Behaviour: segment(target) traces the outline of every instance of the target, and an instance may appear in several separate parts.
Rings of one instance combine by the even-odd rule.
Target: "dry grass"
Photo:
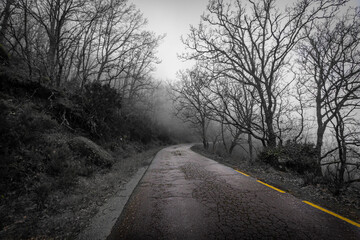
[[[8,214],[7,223],[5,227],[0,232],[0,239],[28,239],[32,238],[45,239],[51,238],[64,239],[74,239],[89,223],[91,218],[95,215],[102,204],[115,193],[119,191],[123,186],[139,168],[150,164],[153,157],[162,147],[154,146],[150,149],[139,153],[133,153],[129,156],[124,158],[119,154],[114,165],[109,169],[104,169],[94,173],[89,177],[78,177],[75,184],[70,187],[56,190],[48,189],[44,184],[38,187],[38,196],[25,195],[12,202],[8,208],[0,208],[2,212]],[[43,201],[39,209],[39,202],[33,201]],[[44,183],[52,179],[43,179]]]

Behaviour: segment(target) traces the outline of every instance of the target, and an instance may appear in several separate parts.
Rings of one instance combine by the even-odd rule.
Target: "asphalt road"
[[[245,176],[228,167],[190,151],[190,145],[178,145],[166,148],[159,152],[135,190],[113,229],[109,239],[266,239],[360,239],[360,228],[346,222],[306,204],[288,193],[281,193],[258,182],[254,178]]]

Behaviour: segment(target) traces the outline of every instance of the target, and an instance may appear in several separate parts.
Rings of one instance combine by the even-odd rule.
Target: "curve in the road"
[[[166,148],[159,152],[132,195],[117,223],[108,239],[360,239],[360,228],[350,224],[304,203],[290,194],[277,191],[274,187],[264,183],[260,184],[257,179],[241,174],[233,169],[190,151],[190,145],[178,145]]]

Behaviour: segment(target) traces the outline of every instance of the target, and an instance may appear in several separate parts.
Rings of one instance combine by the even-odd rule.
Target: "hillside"
[[[126,182],[129,177],[141,166],[149,164],[149,160],[161,145],[169,143],[170,139],[148,124],[139,124],[144,117],[132,117],[131,122],[128,117],[117,113],[119,109],[111,103],[111,89],[95,84],[89,86],[88,91],[83,94],[86,98],[79,97],[78,93],[67,92],[22,79],[11,68],[4,68],[0,74],[0,160],[0,211],[2,220],[0,224],[0,238],[18,238],[47,237],[73,238],[83,228],[108,196],[117,188]]]

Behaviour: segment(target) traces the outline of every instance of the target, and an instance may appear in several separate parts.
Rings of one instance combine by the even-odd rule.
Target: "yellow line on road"
[[[259,180],[256,181],[264,185],[277,191],[281,193],[285,193],[285,191],[279,189],[270,185],[263,182]]]
[[[235,169],[235,171],[236,171],[241,174],[249,177],[251,175],[249,175],[245,173]]]
[[[338,218],[349,223],[358,227],[360,227],[360,224],[351,220],[341,216],[335,213],[323,208],[312,203],[307,201],[302,201],[305,203],[320,210],[325,212]]]

